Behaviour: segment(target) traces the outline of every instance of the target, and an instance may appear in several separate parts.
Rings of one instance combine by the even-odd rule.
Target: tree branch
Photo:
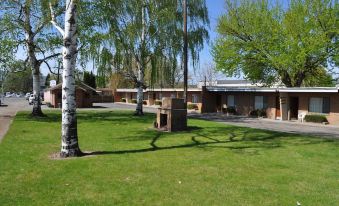
[[[55,75],[59,75],[58,74],[53,72],[50,66],[47,61],[43,61],[47,66],[50,72],[51,73]]]
[[[44,62],[51,58],[53,58],[58,56],[62,53],[55,53],[57,54],[53,54],[49,56],[45,57],[43,59],[37,60],[40,62]]]
[[[49,5],[51,13],[51,21],[50,21],[56,29],[60,32],[63,37],[64,35],[64,31],[57,23],[55,18],[55,14],[51,3],[49,3]]]

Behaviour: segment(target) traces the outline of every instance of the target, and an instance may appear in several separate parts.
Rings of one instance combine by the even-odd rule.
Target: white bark
[[[36,47],[34,41],[34,34],[32,30],[31,23],[31,13],[30,8],[27,4],[23,9],[24,14],[25,18],[24,17],[25,31],[25,37],[28,56],[29,62],[32,70],[33,82],[33,93],[35,97],[33,102],[33,106],[32,115],[35,116],[42,116],[43,114],[41,110],[40,86],[40,64],[35,55],[35,51]]]
[[[141,67],[140,69],[139,67],[138,74],[138,80],[139,82],[137,90],[137,100],[136,115],[143,115],[143,101],[144,97],[143,90],[144,74]]]
[[[77,36],[76,13],[76,5],[75,0],[66,0],[65,22],[65,26],[63,40],[63,70],[62,97],[62,138],[61,155],[62,157],[77,156],[82,155],[78,145],[77,125],[76,110],[75,82],[74,71],[76,66],[77,48]]]
[[[140,56],[138,64],[138,81],[137,96],[137,100],[136,115],[143,115],[143,97],[144,77],[144,71],[145,67],[144,62],[145,62],[144,58],[145,58],[144,52],[145,48],[145,44],[146,26],[146,13],[146,8],[145,3],[142,8],[142,26],[141,41]]]
[[[41,111],[41,106],[40,89],[40,73],[35,73],[37,72],[33,70],[32,74],[33,78],[33,93],[34,97],[33,106],[33,112],[31,113],[35,114],[40,115],[38,114],[42,113]]]

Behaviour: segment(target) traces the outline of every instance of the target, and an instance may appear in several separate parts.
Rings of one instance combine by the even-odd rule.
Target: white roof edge
[[[304,93],[312,93],[310,92],[317,93],[338,93],[338,88],[336,87],[315,87],[295,88],[270,88],[250,87],[225,87],[211,86],[206,88],[209,91],[228,91],[233,92],[231,91],[238,92],[284,92],[299,93],[303,92]]]
[[[210,91],[228,91],[232,92],[232,91],[236,92],[240,91],[238,92],[276,92],[279,91],[275,88],[261,88],[255,87],[257,88],[251,87],[240,88],[234,87],[207,87],[207,90]]]
[[[147,89],[142,91],[147,92],[154,91],[158,92],[159,91],[168,92],[172,92],[183,91],[183,89],[179,88],[164,88],[162,89],[157,88],[153,89]],[[118,89],[115,91],[120,92],[137,92],[137,89],[127,89],[121,88],[123,89]],[[202,91],[202,89],[200,88],[188,88],[188,91]]]

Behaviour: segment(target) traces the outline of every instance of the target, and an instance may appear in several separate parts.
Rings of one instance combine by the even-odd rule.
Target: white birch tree
[[[35,96],[32,113],[33,116],[42,116],[43,114],[41,110],[40,83],[41,74],[40,69],[42,64],[49,65],[48,61],[56,57],[61,54],[57,52],[54,49],[56,45],[60,44],[60,42],[56,41],[56,36],[50,33],[50,29],[48,26],[50,20],[47,14],[48,8],[46,5],[47,1],[39,0],[2,0],[0,3],[1,10],[0,15],[1,35],[8,37],[15,43],[15,47],[21,51],[24,55],[28,64],[32,71],[33,83],[33,93]],[[15,52],[11,55],[15,56]],[[60,14],[57,11],[57,16]]]
[[[77,126],[76,105],[75,84],[75,79],[74,74],[76,66],[76,62],[78,50],[77,45],[77,0],[66,0],[65,6],[64,29],[59,26],[55,18],[52,4],[50,4],[52,18],[51,22],[55,27],[59,31],[63,38],[63,47],[62,51],[63,61],[63,72],[62,77],[63,81],[62,86],[62,139],[60,157],[68,157],[81,156],[82,153],[79,147],[78,141]]]

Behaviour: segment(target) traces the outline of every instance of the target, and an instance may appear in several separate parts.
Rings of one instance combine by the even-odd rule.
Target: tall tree
[[[187,99],[188,81],[188,43],[187,24],[187,0],[183,0],[183,64],[184,70],[183,74],[184,78],[184,95],[185,109],[187,106]]]
[[[16,68],[11,70],[10,71],[4,81],[3,86],[3,87],[5,91],[16,92],[24,92],[24,93],[33,91],[32,90],[32,76],[30,70],[28,69],[17,72],[14,72]]]
[[[162,60],[171,61],[170,65],[177,65],[178,58],[182,58],[183,29],[183,5],[181,0],[165,0],[161,1],[151,0],[128,0],[120,2],[105,0],[98,2],[98,5],[102,20],[109,27],[108,34],[108,41],[112,46],[113,60],[114,68],[120,70],[134,82],[138,91],[137,96],[137,100],[136,115],[143,115],[143,90],[149,86],[145,80],[145,75],[148,69],[151,71],[152,81],[162,73],[158,70],[169,67],[161,67]],[[204,40],[208,38],[208,33],[205,26],[209,24],[206,5],[204,0],[193,0],[189,2],[189,7],[188,15],[192,22],[188,30],[189,35],[193,37],[188,41],[188,47],[193,60],[197,62],[199,51],[203,48]],[[173,69],[178,67],[172,66]]]
[[[49,64],[47,62],[60,54],[54,50],[60,42],[57,41],[56,36],[50,33],[50,29],[48,25],[50,20],[48,13],[47,1],[33,0],[2,0],[0,3],[1,10],[0,15],[1,35],[5,35],[11,38],[15,43],[17,48],[20,48],[27,58],[27,61],[32,71],[33,83],[33,92],[35,96],[33,107],[32,115],[37,116],[43,115],[41,109],[40,86],[40,68],[42,64]],[[58,16],[59,12],[55,14]]]
[[[255,82],[259,82],[269,85],[279,82],[281,82],[288,87],[300,87],[307,78],[317,75],[319,71],[319,67],[329,69],[338,65],[339,45],[339,4],[337,0],[290,0],[287,4],[271,3],[267,0],[243,0],[239,1],[233,0],[226,0],[226,13],[219,18],[218,27],[219,37],[215,43],[213,50],[213,55],[216,62],[217,69],[223,72],[229,76],[236,76],[241,74],[246,78]]]
[[[82,155],[78,142],[77,123],[76,110],[75,87],[75,73],[77,54],[78,53],[77,42],[77,0],[66,0],[65,4],[64,29],[63,29],[57,24],[56,19],[54,15],[53,5],[51,3],[50,6],[52,19],[51,21],[55,28],[59,31],[63,38],[63,47],[62,51],[63,59],[63,73],[62,77],[63,81],[62,86],[62,142],[60,156],[63,157],[71,157],[78,156]]]

